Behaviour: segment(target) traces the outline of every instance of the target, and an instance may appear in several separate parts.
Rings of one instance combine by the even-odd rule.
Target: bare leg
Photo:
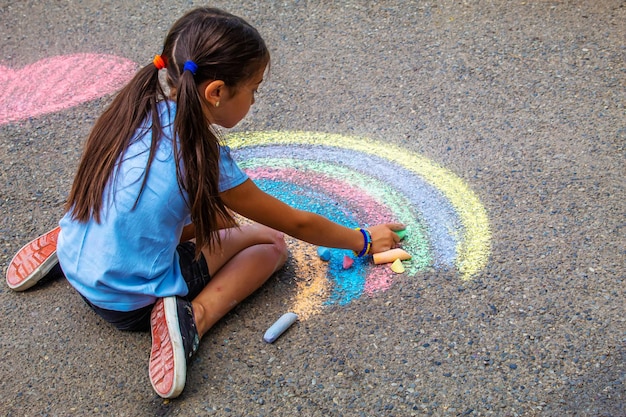
[[[208,265],[212,278],[210,282],[192,302],[198,335],[201,337],[220,319],[237,304],[255,291],[275,272],[282,267],[287,258],[287,250],[282,233],[258,224],[243,226],[239,229],[228,229],[222,232],[222,245],[211,252],[206,248],[202,250]]]

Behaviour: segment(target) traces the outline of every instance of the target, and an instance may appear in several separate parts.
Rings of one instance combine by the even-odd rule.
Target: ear
[[[225,92],[225,83],[220,80],[210,81],[205,87],[204,90],[204,97],[213,108],[220,100],[224,98]]]

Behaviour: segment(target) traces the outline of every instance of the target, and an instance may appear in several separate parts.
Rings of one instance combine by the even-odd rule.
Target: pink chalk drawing
[[[49,57],[28,65],[20,69],[12,69],[6,66],[0,65],[0,121],[0,125],[63,110],[104,96],[115,92],[131,79],[138,67],[136,63],[124,58],[112,55],[84,53]]]

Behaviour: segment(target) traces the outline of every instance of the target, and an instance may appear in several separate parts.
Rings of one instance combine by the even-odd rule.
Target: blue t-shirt
[[[160,142],[150,169],[147,181],[138,201],[137,200],[147,165],[152,136],[149,122],[140,128],[118,163],[117,168],[104,192],[100,224],[92,219],[84,223],[73,220],[68,212],[60,221],[61,230],[58,240],[57,253],[60,264],[70,284],[95,305],[106,309],[120,311],[131,311],[154,303],[157,298],[174,295],[187,295],[188,288],[181,274],[176,250],[183,228],[191,222],[185,192],[180,189],[176,174],[176,162],[173,155],[173,122],[176,109],[174,102],[161,102],[159,108],[164,135]],[[248,177],[231,158],[229,148],[224,146],[220,148],[220,171],[219,187],[222,192],[235,187],[246,181]]]

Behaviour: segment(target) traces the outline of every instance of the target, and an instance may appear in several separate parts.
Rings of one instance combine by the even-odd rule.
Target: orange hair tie
[[[164,58],[157,54],[154,58],[153,61],[154,66],[159,70],[167,68],[166,67],[166,62]]]

